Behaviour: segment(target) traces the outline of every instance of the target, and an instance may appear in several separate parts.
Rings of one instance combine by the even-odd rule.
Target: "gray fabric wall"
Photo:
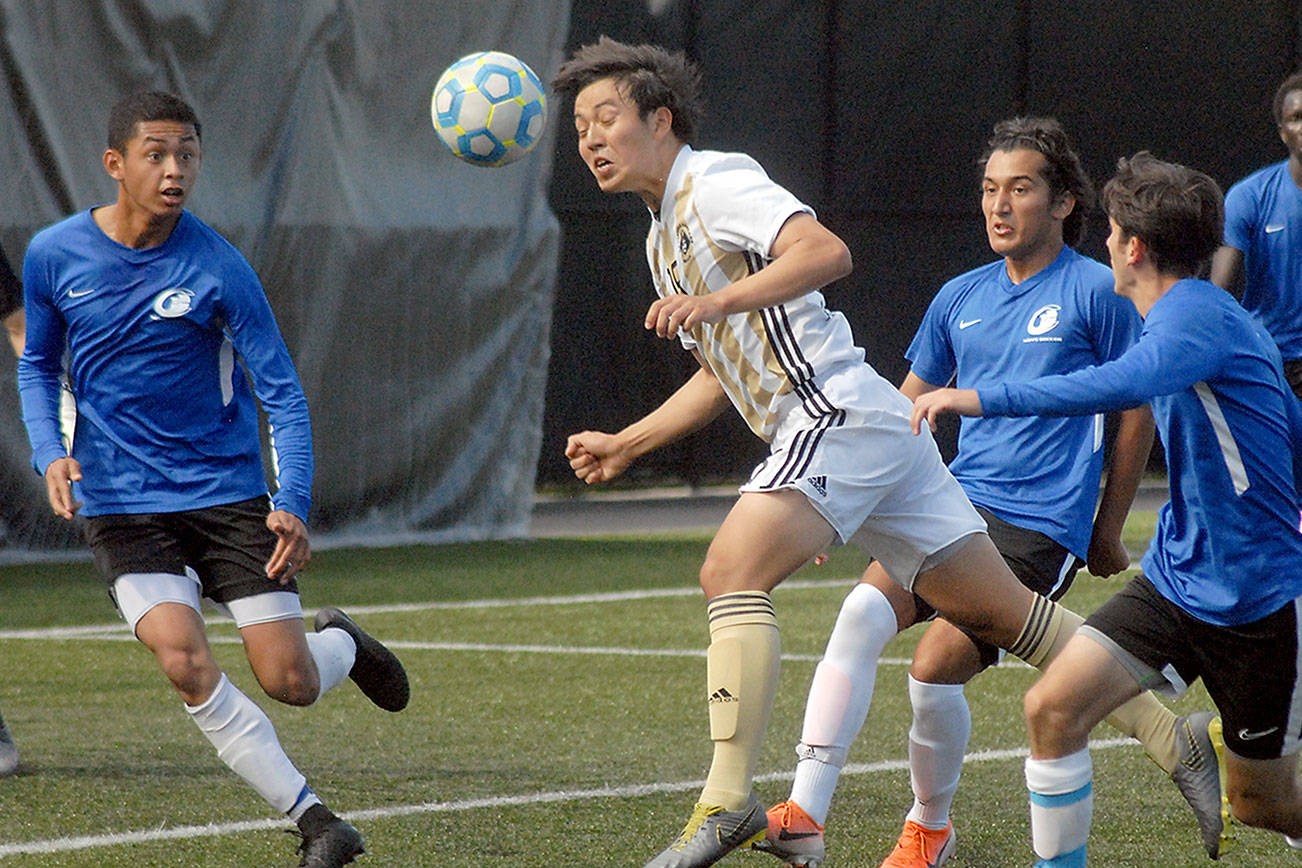
[[[547,200],[556,117],[537,150],[515,165],[489,170],[460,163],[446,151],[429,124],[431,87],[446,64],[473,50],[498,49],[517,54],[547,81],[558,66],[569,23],[569,0],[521,0],[465,5],[443,0],[120,0],[0,0],[0,241],[17,268],[27,240],[41,226],[114,197],[116,189],[100,165],[108,107],[125,93],[145,87],[172,90],[193,103],[203,124],[204,165],[190,208],[239,247],[261,276],[302,379],[313,414],[317,466],[312,524],[319,543],[468,539],[520,535],[526,528],[539,446],[559,232]],[[8,550],[78,545],[76,530],[50,517],[41,481],[27,466],[29,453],[18,415],[13,359],[0,355],[0,377],[12,385],[0,390],[0,523]]]

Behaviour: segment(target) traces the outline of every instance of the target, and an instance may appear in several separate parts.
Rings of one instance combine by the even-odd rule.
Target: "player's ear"
[[[652,125],[653,135],[659,136],[672,131],[672,127],[673,117],[672,112],[667,106],[660,106],[653,112]]]
[[[104,153],[102,159],[104,167],[107,172],[114,180],[121,181],[123,176],[123,165],[125,161],[125,155],[121,152],[112,148],[108,148]]]
[[[1135,235],[1128,238],[1126,242],[1126,262],[1130,265],[1135,265],[1144,260],[1147,256],[1147,247],[1139,236]]]
[[[1052,208],[1052,215],[1055,219],[1064,220],[1071,214],[1076,205],[1076,199],[1070,192],[1064,192],[1057,197]]]

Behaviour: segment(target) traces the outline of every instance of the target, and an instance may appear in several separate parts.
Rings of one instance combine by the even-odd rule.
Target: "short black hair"
[[[1104,209],[1126,237],[1137,237],[1144,243],[1158,272],[1186,278],[1202,275],[1222,242],[1224,212],[1222,192],[1216,182],[1206,174],[1182,165],[1161,161],[1145,150],[1129,158],[1119,159],[1116,175],[1104,186],[1102,197]]]
[[[1289,93],[1298,90],[1302,90],[1302,71],[1298,71],[1285,78],[1276,90],[1272,104],[1272,116],[1277,126],[1283,125],[1283,103]]]
[[[124,153],[128,142],[135,133],[137,123],[153,121],[173,121],[190,125],[194,128],[196,137],[201,140],[201,127],[193,108],[182,99],[170,93],[159,91],[140,91],[117,102],[110,111],[107,134],[108,148]]]
[[[672,116],[671,130],[680,141],[692,143],[703,109],[700,93],[700,71],[682,52],[671,52],[654,44],[628,45],[602,35],[597,42],[579,48],[559,69],[552,83],[553,91],[572,97],[594,82],[612,77],[627,98],[636,104],[643,119],[662,106],[668,108]]]
[[[979,163],[984,166],[996,151],[1033,150],[1045,156],[1044,178],[1054,196],[1069,194],[1075,199],[1075,205],[1063,222],[1063,237],[1069,245],[1075,246],[1084,240],[1086,225],[1085,214],[1094,204],[1095,196],[1094,187],[1064,129],[1056,119],[1049,117],[1017,117],[996,123]]]

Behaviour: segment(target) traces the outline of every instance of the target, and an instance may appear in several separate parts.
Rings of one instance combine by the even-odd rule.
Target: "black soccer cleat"
[[[302,838],[296,852],[303,854],[299,864],[300,868],[336,868],[354,862],[355,857],[364,853],[364,839],[356,828],[336,816],[330,823],[312,833],[294,832]]]
[[[352,637],[356,646],[356,657],[349,676],[375,705],[389,712],[399,712],[407,706],[410,694],[409,682],[403,665],[391,651],[364,631],[342,611],[335,607],[327,607],[320,610],[315,617],[314,628],[318,632],[331,627],[342,629]]]

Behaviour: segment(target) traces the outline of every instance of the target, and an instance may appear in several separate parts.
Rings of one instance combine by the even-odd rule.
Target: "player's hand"
[[[63,518],[70,520],[83,504],[73,498],[71,483],[82,480],[81,466],[75,458],[63,457],[52,462],[47,467],[44,475],[46,483],[48,499],[53,512]]]
[[[724,312],[720,303],[713,295],[700,296],[680,294],[676,294],[651,303],[645,319],[645,327],[663,338],[672,338],[681,330],[689,330],[700,323],[716,323],[724,319]]]
[[[921,394],[915,399],[910,422],[912,432],[916,435],[921,432],[922,422],[925,420],[931,431],[935,432],[937,428],[936,419],[941,413],[955,413],[966,416],[982,416],[982,407],[976,390],[943,388]]]
[[[1087,569],[1091,575],[1102,578],[1106,578],[1128,569],[1130,565],[1130,555],[1124,544],[1119,538],[1107,539],[1095,536],[1091,540],[1087,554]]]
[[[576,476],[587,484],[610,481],[624,472],[631,462],[631,458],[627,456],[617,438],[613,435],[595,431],[585,431],[568,437],[565,453]]]
[[[275,550],[264,568],[268,578],[285,585],[299,572],[306,569],[311,559],[310,543],[307,528],[301,519],[292,513],[282,510],[274,510],[267,516],[266,525],[278,538]]]

